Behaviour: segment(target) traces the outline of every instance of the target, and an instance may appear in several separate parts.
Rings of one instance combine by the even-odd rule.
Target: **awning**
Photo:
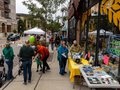
[[[31,29],[30,29],[26,31],[24,31],[24,34],[27,34],[32,35],[30,34],[42,35],[46,33],[41,29],[36,27]]]

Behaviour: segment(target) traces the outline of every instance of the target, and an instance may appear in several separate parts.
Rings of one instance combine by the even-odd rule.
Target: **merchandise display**
[[[71,57],[68,57],[68,68],[70,72],[70,81],[73,82],[74,82],[74,77],[76,76],[80,76],[81,74],[80,70],[79,69],[81,65],[89,65],[89,62],[86,60],[82,58],[81,59],[81,64],[77,64]]]
[[[73,56],[72,57],[74,61],[78,64],[81,64],[81,58],[83,54],[84,53],[75,53],[71,55]]]
[[[99,78],[93,77],[89,77],[87,78],[91,85],[92,84],[101,84],[101,82],[97,79]]]
[[[85,80],[90,88],[105,88],[103,87],[110,88],[120,88],[120,85],[118,81],[116,80],[111,76],[105,72],[102,68],[98,67],[94,67],[87,65],[83,65],[85,66],[81,66],[80,69],[81,72]]]

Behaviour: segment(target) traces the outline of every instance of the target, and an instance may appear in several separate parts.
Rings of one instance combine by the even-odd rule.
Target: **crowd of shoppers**
[[[43,72],[41,73],[45,73],[48,70],[50,70],[50,67],[47,62],[48,57],[49,59],[50,53],[48,49],[48,47],[46,47],[46,45],[44,41],[45,40],[40,41],[41,39],[41,37],[40,36],[36,36],[35,44],[31,44],[29,41],[30,40],[26,41],[25,40],[25,44],[21,46],[20,50],[18,55],[21,59],[23,67],[23,72],[24,84],[26,85],[27,83],[31,83],[32,75],[32,64],[33,60],[35,60],[37,64],[36,72],[41,71]],[[50,41],[52,51],[53,49],[54,51],[54,46],[56,46],[57,47],[58,57],[60,71],[59,72],[60,75],[63,75],[67,73],[65,70],[65,68],[67,63],[68,55],[68,49],[66,45],[66,43],[63,38],[62,36],[62,39],[59,35],[55,37],[51,36]],[[3,50],[4,51],[2,51],[5,58],[5,61],[8,67],[7,77],[7,81],[8,80],[14,79],[13,72],[12,73],[13,69],[14,58],[15,54],[14,56],[14,51],[9,42],[8,42]],[[32,46],[34,45],[34,47]]]

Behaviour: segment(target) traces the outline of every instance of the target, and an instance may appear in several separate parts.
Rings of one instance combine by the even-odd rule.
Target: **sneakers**
[[[46,68],[46,71],[49,71],[50,69],[51,68]]]
[[[28,80],[28,83],[31,83],[31,80]]]
[[[40,69],[41,72],[43,69]]]
[[[64,74],[65,73],[60,73],[59,71],[59,73],[62,77]]]
[[[22,83],[25,85],[27,85],[27,82]],[[28,83],[31,83],[31,80],[28,80]]]
[[[38,72],[38,70],[35,71]]]
[[[40,69],[41,72],[43,69]],[[37,73],[39,70],[36,70]]]
[[[42,72],[45,74],[45,71]]]
[[[64,73],[65,74],[67,74],[66,70]]]
[[[27,82],[22,83],[25,85],[27,85]]]

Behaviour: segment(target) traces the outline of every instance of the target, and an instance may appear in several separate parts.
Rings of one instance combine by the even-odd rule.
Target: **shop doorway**
[[[11,25],[7,25],[7,32],[11,32]]]
[[[5,25],[6,24],[2,23],[2,33],[5,33]]]

